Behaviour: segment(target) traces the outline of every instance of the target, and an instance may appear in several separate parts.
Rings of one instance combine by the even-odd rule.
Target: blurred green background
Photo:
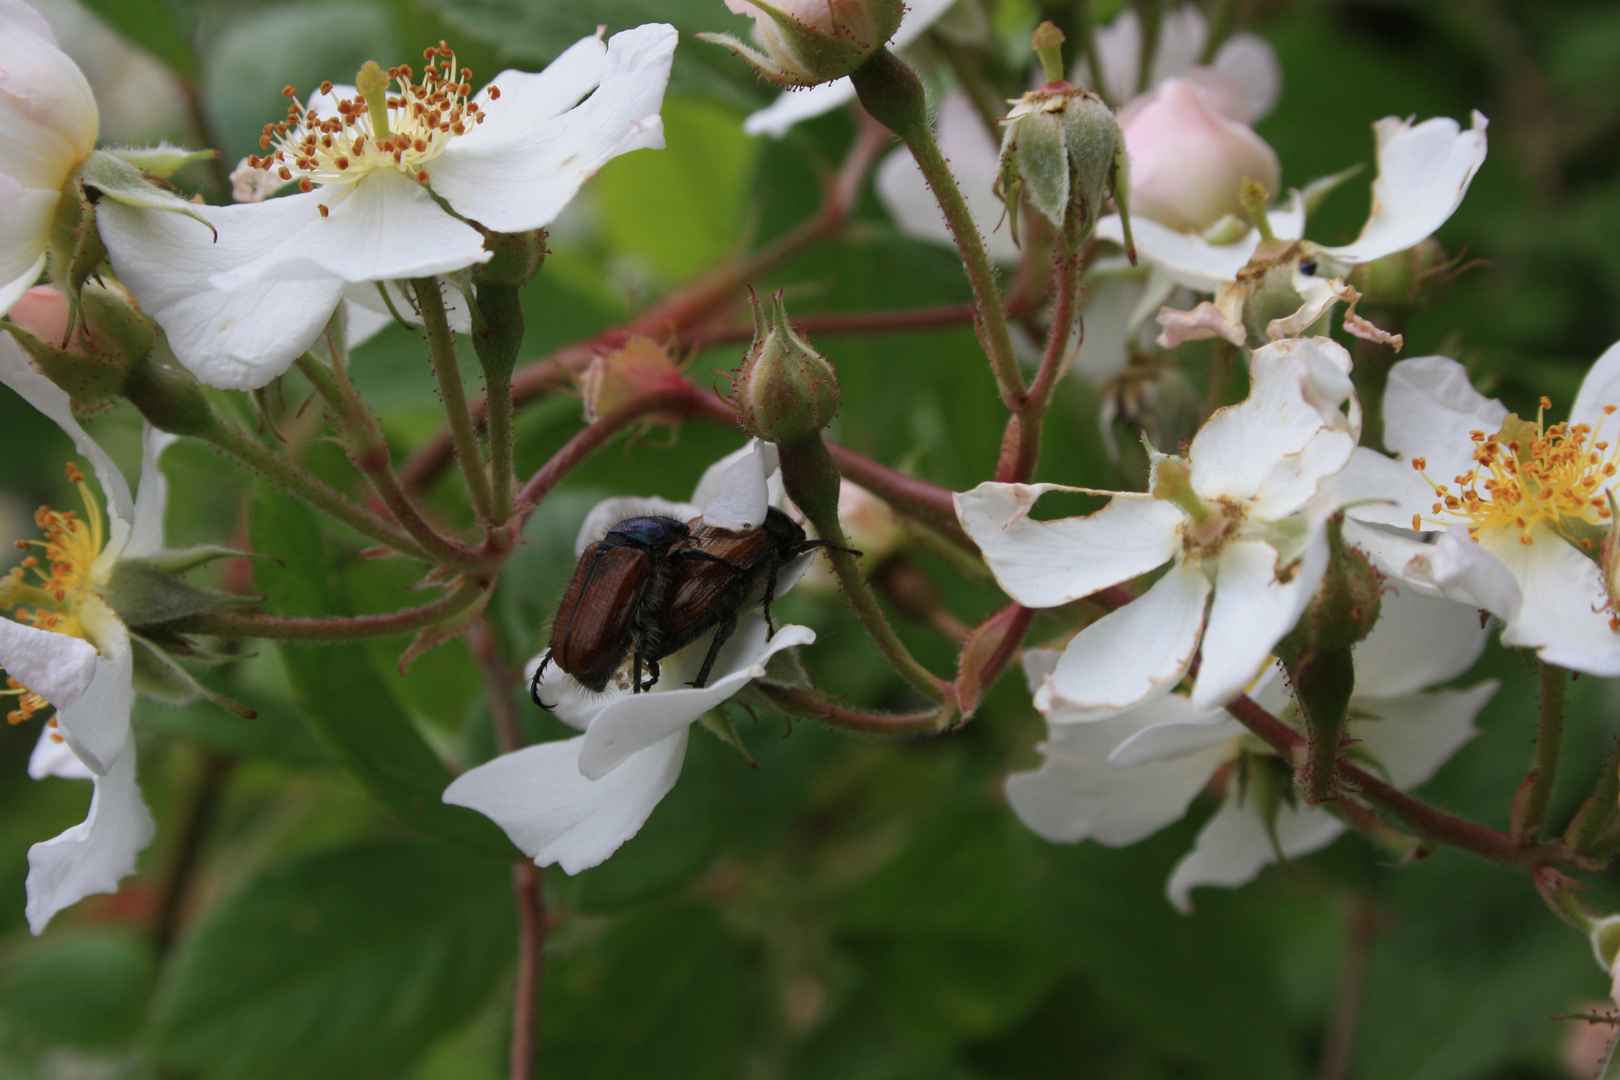
[[[737,715],[757,770],[716,739],[695,735],[681,781],[637,837],[595,871],[545,874],[553,912],[539,1059],[548,1078],[1042,1079],[1047,1078],[1560,1078],[1571,1024],[1550,1019],[1600,1001],[1608,988],[1584,941],[1550,917],[1525,879],[1451,850],[1397,871],[1353,836],[1236,892],[1201,889],[1187,918],[1164,902],[1163,882],[1213,806],[1131,850],[1051,846],[1023,830],[1000,796],[1005,773],[1033,765],[1041,726],[1018,677],[1006,677],[968,729],[933,740],[883,741]],[[25,779],[33,724],[0,732],[0,1076],[479,1080],[504,1076],[516,929],[507,867],[410,831],[331,766],[296,714],[279,654],[268,646],[217,673],[219,688],[261,710],[251,722],[209,706],[138,709],[142,781],[159,833],[119,895],[86,900],[33,940],[22,921],[26,847],[83,819],[87,784]],[[1441,351],[1470,363],[1480,386],[1522,410],[1544,392],[1567,407],[1587,366],[1620,332],[1620,5],[1576,2],[1261,0],[1243,5],[1240,24],[1273,42],[1285,73],[1281,106],[1260,125],[1294,185],[1372,158],[1371,122],[1384,115],[1490,116],[1491,155],[1441,241],[1482,262],[1409,330],[1407,356]],[[389,64],[447,36],[480,80],[507,65],[536,68],[593,28],[669,19],[684,31],[739,28],[719,0],[341,0],[329,4],[103,0],[91,6],[146,51],[133,60],[81,11],[47,8],[101,93],[106,141],[212,140],[233,163],[283,106],[280,87],[344,78],[369,57]],[[684,39],[665,109],[669,148],[613,162],[554,230],[551,260],[525,294],[530,359],[618,323],[741,245],[765,243],[815,212],[821,179],[854,137],[850,115],[828,114],[778,142],[744,137],[740,118],[772,97],[726,51]],[[877,459],[958,489],[988,478],[1004,419],[971,329],[821,339],[845,389],[837,438]],[[592,503],[610,493],[685,497],[707,463],[740,443],[736,433],[696,420],[674,435],[616,442],[575,473],[534,517],[491,610],[511,659],[531,655],[570,570],[574,530]],[[868,190],[849,229],[756,283],[786,289],[794,316],[962,302],[969,292],[952,253],[899,236]],[[476,664],[460,641],[426,656],[402,679],[397,638],[347,650],[351,679],[333,676],[329,704],[415,725],[462,767],[494,752]],[[1504,680],[1473,741],[1423,791],[1444,807],[1500,828],[1531,753],[1534,682],[1518,657],[1494,647],[1464,681]],[[34,505],[72,506],[66,437],[10,394],[0,394],[7,463],[0,485],[0,535],[29,536]],[[780,610],[820,635],[804,658],[821,686],[871,708],[909,705],[836,599],[799,591]],[[354,375],[402,455],[433,430],[440,412],[418,340],[393,328],[357,354]],[[183,443],[170,453],[172,544],[242,537],[251,480],[203,448]],[[1110,486],[1120,480],[1099,448],[1095,392],[1071,379],[1054,408],[1040,479]],[[1579,679],[1557,810],[1572,813],[1617,734],[1615,685]],[[331,609],[372,612],[411,603],[409,566],[361,560],[354,537],[327,534]],[[579,401],[560,394],[520,413],[519,473],[530,472],[580,427]],[[1370,171],[1333,196],[1311,227],[1327,242],[1353,236],[1365,214]],[[1000,602],[996,591],[918,553],[960,618],[980,619]],[[1010,59],[1044,5],[1009,0],[989,11]],[[113,410],[92,429],[132,471],[139,451],[133,411]],[[901,631],[935,671],[950,670],[954,650],[924,627]],[[1324,1050],[1359,999],[1348,1075]],[[355,482],[335,447],[313,445],[310,464],[345,488]],[[692,372],[733,367],[741,345],[696,355]],[[217,180],[201,169],[181,182],[219,199]],[[450,477],[433,494],[450,515],[462,504]],[[535,714],[531,738],[560,737],[562,727]],[[1593,876],[1597,903],[1616,891],[1608,874]]]

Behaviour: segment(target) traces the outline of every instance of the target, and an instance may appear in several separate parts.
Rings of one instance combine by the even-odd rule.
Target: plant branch
[[[179,633],[203,633],[229,637],[286,640],[317,644],[357,640],[418,630],[436,623],[460,611],[476,601],[485,589],[485,584],[477,579],[467,579],[457,588],[440,599],[424,606],[389,613],[344,617],[301,617],[220,610],[187,616],[168,624]]]
[[[1534,844],[1539,836],[1554,789],[1563,731],[1568,672],[1560,667],[1542,662],[1540,666],[1540,716],[1534,761],[1515,797],[1512,809],[1510,831],[1521,844]]]
[[[432,365],[446,413],[451,442],[455,456],[459,459],[475,512],[481,521],[495,521],[488,473],[483,462],[456,355],[453,333],[449,325],[438,278],[412,278],[410,286],[422,319]]]
[[[1054,306],[1042,360],[1033,383],[1018,401],[1009,418],[997,467],[996,479],[1001,482],[1025,483],[1031,480],[1038,462],[1043,423],[1056,387],[1074,355],[1070,345],[1070,330],[1079,320],[1080,287],[1086,256],[1086,247],[1076,242],[1074,232],[1079,226],[1079,215],[1071,215],[1072,225],[1054,243]]]
[[[187,898],[206,840],[228,780],[236,765],[235,759],[215,754],[207,754],[199,764],[185,814],[182,830],[164,880],[152,931],[152,940],[156,954],[161,957],[168,953],[177,938]]]
[[[816,719],[833,726],[872,734],[899,735],[929,734],[943,729],[947,718],[944,707],[911,714],[892,714],[874,713],[842,707],[812,692],[777,684],[755,683],[755,687],[782,710],[791,714]]]

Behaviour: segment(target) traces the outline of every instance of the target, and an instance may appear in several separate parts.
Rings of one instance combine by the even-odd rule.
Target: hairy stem
[[[170,624],[177,632],[298,641],[314,644],[341,642],[395,634],[422,629],[460,611],[477,600],[485,586],[477,580],[468,580],[440,599],[424,606],[383,614],[342,617],[300,617],[219,610],[188,616]]]
[[[1510,830],[1513,836],[1525,845],[1536,841],[1543,826],[1555,783],[1563,732],[1568,671],[1555,665],[1541,663],[1540,668],[1540,716],[1534,761],[1514,800]]]
[[[789,714],[814,718],[832,726],[873,734],[900,735],[928,734],[942,729],[948,722],[947,710],[938,708],[912,714],[888,714],[868,712],[842,707],[811,692],[777,684],[755,683],[755,687],[781,709]]]
[[[422,319],[432,365],[446,412],[449,432],[455,456],[459,459],[474,509],[481,521],[495,521],[489,478],[484,466],[456,355],[454,340],[437,277],[411,279],[410,286]]]
[[[1042,361],[1033,382],[1009,418],[996,475],[997,481],[1023,483],[1031,480],[1038,462],[1043,423],[1057,385],[1073,356],[1069,343],[1070,329],[1079,319],[1080,284],[1085,262],[1085,248],[1074,241],[1071,229],[1071,236],[1058,238],[1054,246],[1055,301]],[[1070,215],[1074,220],[1073,230],[1078,228],[1078,215]]]

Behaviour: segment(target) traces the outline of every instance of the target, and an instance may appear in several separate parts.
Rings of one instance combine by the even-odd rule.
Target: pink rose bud
[[[1201,70],[1195,74],[1169,79],[1124,107],[1119,115],[1130,160],[1131,212],[1179,230],[1202,231],[1228,215],[1243,215],[1239,186],[1247,176],[1274,192],[1280,184],[1280,165],[1273,149],[1247,126],[1222,111],[1239,112],[1242,91],[1223,87],[1219,73]]]
[[[70,314],[68,298],[62,290],[53,285],[41,285],[30,288],[8,313],[10,321],[42,341],[58,347],[65,347],[68,343],[64,341]],[[74,335],[75,344],[82,341],[82,329],[76,329]]]
[[[762,77],[785,87],[816,85],[849,75],[889,41],[897,30],[905,10],[902,0],[758,0],[725,0],[731,12],[754,17],[757,49],[728,34],[698,34],[701,39],[727,46],[755,67]]]

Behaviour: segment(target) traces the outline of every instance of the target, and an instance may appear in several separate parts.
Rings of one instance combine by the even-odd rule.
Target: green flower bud
[[[1014,235],[1018,235],[1016,216],[1021,197],[1027,195],[1033,207],[1075,245],[1085,238],[1101,215],[1106,197],[1114,195],[1123,217],[1129,212],[1125,195],[1127,162],[1123,135],[1111,109],[1095,94],[1065,83],[1051,83],[1020,98],[1006,117],[996,192],[1006,205]]]
[[[755,337],[741,368],[733,375],[733,395],[730,401],[744,430],[759,439],[787,445],[813,438],[836,417],[841,395],[832,364],[793,331],[779,290],[774,298],[769,323],[757,297],[753,297]]]
[[[489,262],[472,267],[472,280],[475,286],[522,287],[537,275],[549,253],[546,243],[548,232],[544,228],[520,233],[501,233],[485,231],[484,248],[494,253]]]
[[[206,436],[217,427],[217,418],[200,383],[186,371],[174,365],[157,362],[149,355],[132,370],[124,386],[124,393],[148,421],[160,430],[179,435]]]
[[[1316,593],[1307,606],[1296,628],[1277,649],[1284,660],[1308,657],[1310,653],[1349,649],[1367,637],[1379,618],[1385,579],[1363,552],[1346,542],[1342,535],[1343,514],[1339,513],[1328,523],[1327,532],[1330,548],[1330,564]]]
[[[10,323],[2,324],[45,375],[68,393],[77,406],[93,406],[119,395],[134,365],[142,361],[152,351],[156,338],[155,326],[129,294],[119,287],[89,283],[83,288],[76,322],[68,295],[54,286],[38,286],[30,290],[10,312]]]
[[[810,86],[849,76],[887,43],[899,27],[905,9],[902,0],[776,0],[775,5],[761,0],[726,0],[733,12],[753,16],[758,49],[729,34],[697,34],[700,39],[726,46],[753,66],[760,76],[781,86]]]

